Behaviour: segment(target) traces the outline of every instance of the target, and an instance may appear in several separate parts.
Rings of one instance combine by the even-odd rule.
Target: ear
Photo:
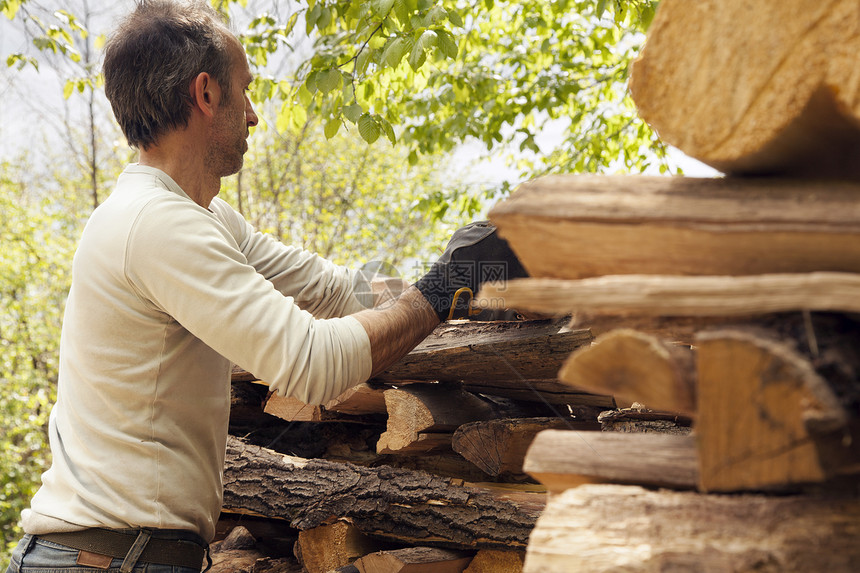
[[[207,73],[204,72],[197,75],[191,82],[190,89],[193,106],[205,115],[210,117],[214,116],[220,99],[220,87],[217,82]]]

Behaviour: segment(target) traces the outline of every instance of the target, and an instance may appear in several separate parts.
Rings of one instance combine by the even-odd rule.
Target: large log
[[[464,486],[458,481],[429,474],[383,466],[370,468],[341,463],[293,458],[247,444],[231,437],[228,442],[225,475],[224,506],[254,514],[288,520],[295,529],[304,530],[331,523],[340,518],[348,519],[365,534],[391,540],[464,549],[485,548],[505,549],[524,548],[531,530],[545,502],[545,495]]]
[[[358,558],[369,553],[383,549],[378,542],[369,538],[355,527],[344,521],[336,521],[334,523],[299,532],[296,553],[307,573],[328,573],[332,570],[352,563]]]
[[[650,433],[590,432],[580,432],[565,430],[547,430],[538,434],[528,450],[523,469],[542,483],[552,492],[559,492],[586,483],[623,483],[689,489],[695,488],[697,483],[697,460],[694,436]]]
[[[699,443],[700,487],[707,491],[732,491],[750,489],[782,488],[820,482],[842,474],[860,472],[860,447],[857,443],[857,411],[846,411],[842,400],[816,371],[811,362],[787,344],[745,331],[723,330],[702,333],[697,340],[698,413],[696,428]],[[856,391],[858,381],[854,379],[848,383]]]
[[[823,271],[860,272],[860,183],[759,179],[710,179],[657,177],[556,175],[539,178],[522,184],[512,196],[494,206],[488,213],[532,277],[573,279],[618,274],[713,275],[742,275]]]
[[[630,88],[640,114],[660,135],[662,139],[698,159],[726,173],[751,174],[787,174],[818,177],[860,178],[860,88],[856,79],[856,54],[860,48],[860,17],[855,0],[754,2],[742,0],[663,0],[639,59],[633,65]]]
[[[710,495],[689,492],[651,491],[635,486],[605,485],[584,485],[551,497],[531,536],[523,573],[603,573],[611,571],[630,573],[651,573],[659,571],[699,571],[713,573],[760,572],[764,573],[853,572],[860,558],[860,503],[859,499],[812,496]]]

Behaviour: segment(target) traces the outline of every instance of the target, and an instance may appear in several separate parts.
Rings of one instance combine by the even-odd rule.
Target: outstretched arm
[[[392,304],[385,304],[381,309],[370,309],[351,315],[361,323],[367,333],[370,343],[372,363],[372,376],[376,376],[410,351],[429,335],[440,322],[436,313],[418,289],[413,286],[404,291]]]

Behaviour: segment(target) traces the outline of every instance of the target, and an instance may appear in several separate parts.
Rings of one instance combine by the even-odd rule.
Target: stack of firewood
[[[631,90],[642,115],[667,141],[729,175],[721,179],[555,176],[531,181],[489,213],[534,278],[483,289],[483,302],[545,313],[574,314],[573,328],[591,328],[595,342],[571,353],[558,377],[574,387],[640,403],[651,410],[681,414],[693,419],[693,434],[599,434],[554,430],[538,433],[523,468],[547,486],[552,495],[529,541],[524,572],[616,571],[855,571],[860,554],[860,277],[860,94],[856,53],[860,16],[856,2],[747,2],[740,0],[663,1],[632,77]]]
[[[597,420],[601,413],[616,410],[613,397],[576,389],[558,380],[560,364],[574,351],[593,342],[589,329],[570,328],[568,318],[492,322],[452,321],[443,324],[417,348],[378,378],[352,389],[325,405],[310,405],[269,393],[264,381],[238,369],[234,370],[230,438],[226,463],[224,509],[219,526],[215,571],[267,571],[273,568],[321,573],[338,570],[383,573],[415,571],[519,573],[529,536],[546,502],[546,487],[521,469],[527,449],[537,433],[551,428],[599,434],[601,428],[637,420],[635,412],[623,419]]]

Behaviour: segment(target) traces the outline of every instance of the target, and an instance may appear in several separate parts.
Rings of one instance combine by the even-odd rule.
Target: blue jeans
[[[10,565],[5,573],[114,573],[119,572],[123,559],[113,559],[108,569],[102,569],[90,566],[83,566],[76,563],[79,551],[65,546],[31,536],[27,533],[21,540],[13,552]],[[134,568],[134,573],[200,573],[199,569],[149,563],[138,563]]]

